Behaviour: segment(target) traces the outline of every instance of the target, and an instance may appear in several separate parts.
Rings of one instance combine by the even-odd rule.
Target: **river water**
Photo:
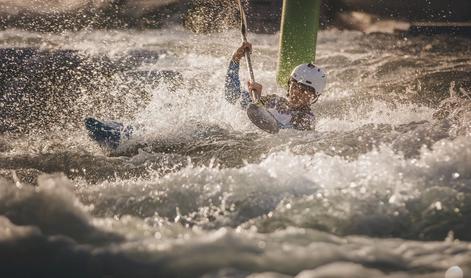
[[[471,273],[471,48],[470,39],[445,37],[407,37],[396,34],[363,34],[358,32],[330,30],[319,33],[317,62],[328,74],[328,85],[325,93],[313,107],[318,119],[316,131],[282,130],[277,136],[263,133],[250,124],[244,112],[226,103],[223,97],[224,79],[229,58],[241,40],[236,30],[210,35],[195,35],[178,27],[153,31],[86,31],[57,34],[42,34],[10,29],[0,32],[0,44],[3,49],[0,152],[0,272],[3,277],[211,277],[443,277],[450,266],[458,265],[467,273]],[[254,45],[253,61],[256,80],[263,84],[265,93],[286,94],[275,82],[278,35],[248,34]],[[87,116],[118,120],[135,127],[136,135],[113,152],[101,149],[89,139],[81,122]],[[241,79],[248,80],[244,62],[241,67]]]

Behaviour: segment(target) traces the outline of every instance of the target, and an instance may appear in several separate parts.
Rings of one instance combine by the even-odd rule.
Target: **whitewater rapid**
[[[316,131],[283,130],[276,136],[258,131],[246,117],[245,112],[226,103],[223,97],[223,83],[230,55],[240,42],[236,29],[210,35],[195,35],[177,27],[155,31],[84,31],[75,33],[43,34],[10,29],[0,32],[0,43],[13,62],[34,73],[44,71],[52,65],[65,74],[55,78],[48,76],[30,77],[26,70],[15,74],[3,72],[1,108],[0,167],[0,274],[54,276],[65,272],[70,277],[326,277],[443,277],[449,267],[458,265],[467,273],[471,272],[471,140],[470,40],[450,37],[406,37],[396,34],[364,34],[356,32],[331,30],[320,32],[317,61],[328,72],[328,85],[325,93],[313,107],[318,119]],[[111,153],[102,150],[88,137],[81,121],[87,116],[118,120],[136,127],[136,136]],[[286,94],[275,82],[278,35],[250,34],[254,49],[253,57],[256,79],[263,84],[265,93]],[[172,78],[155,76],[161,70],[170,71]],[[241,68],[241,79],[248,80],[244,63]],[[18,48],[36,49],[18,53]]]

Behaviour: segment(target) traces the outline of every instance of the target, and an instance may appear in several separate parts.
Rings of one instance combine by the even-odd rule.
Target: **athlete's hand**
[[[257,101],[260,99],[262,92],[263,87],[260,83],[248,81],[248,85],[249,91],[253,100],[256,101]]]
[[[248,42],[243,42],[241,46],[235,51],[232,57],[232,60],[237,63],[239,63],[241,59],[245,54],[246,52],[251,53],[252,49],[252,44],[251,44]]]

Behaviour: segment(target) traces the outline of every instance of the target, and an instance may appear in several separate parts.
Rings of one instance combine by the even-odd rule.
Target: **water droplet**
[[[259,241],[257,244],[258,247],[263,249],[264,248],[266,247],[266,243],[263,241]]]
[[[457,266],[453,266],[448,269],[445,274],[445,278],[463,278],[463,272],[461,268]]]

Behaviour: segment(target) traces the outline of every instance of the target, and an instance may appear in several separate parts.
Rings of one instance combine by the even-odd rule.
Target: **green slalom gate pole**
[[[317,38],[317,33],[319,28],[320,0],[284,0],[283,4],[279,52],[277,75],[277,81],[280,86],[286,86],[291,72],[297,65],[304,63],[314,62],[315,58]]]

